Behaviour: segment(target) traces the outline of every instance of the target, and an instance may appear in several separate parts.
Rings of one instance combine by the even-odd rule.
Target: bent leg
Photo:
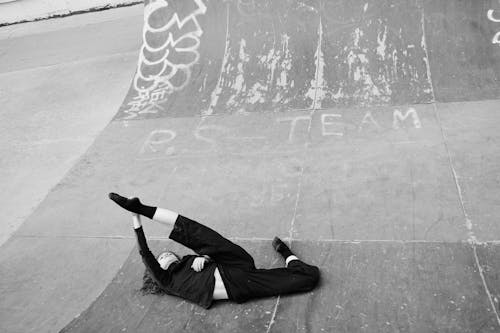
[[[231,288],[230,294],[238,294],[238,299],[234,300],[237,302],[242,302],[252,298],[275,296],[310,291],[315,288],[319,281],[320,276],[318,267],[306,264],[299,260],[292,260],[289,264],[287,268],[263,269],[258,269],[244,273],[238,281],[232,281],[229,284]],[[239,290],[236,292],[231,292],[235,289]]]
[[[179,215],[176,220],[174,227],[169,237],[173,240],[185,246],[190,248],[197,253],[201,255],[208,255],[217,263],[223,265],[230,265],[230,266],[248,270],[255,269],[254,260],[245,250],[224,237],[212,229],[186,217]]]

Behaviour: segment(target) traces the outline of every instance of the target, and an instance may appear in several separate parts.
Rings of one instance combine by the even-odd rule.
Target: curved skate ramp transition
[[[381,246],[374,243],[364,245],[338,242],[307,241],[294,243],[294,248],[304,259],[322,266],[322,282],[317,290],[307,294],[281,297],[276,308],[276,298],[253,301],[240,305],[224,302],[216,303],[209,311],[172,296],[145,295],[140,291],[144,266],[135,248],[120,271],[95,302],[77,318],[65,327],[61,332],[257,332],[267,332],[270,328],[276,332],[361,332],[365,330],[372,332],[385,332],[392,329],[409,332],[428,332],[437,328],[459,332],[475,331],[480,321],[484,332],[497,330],[494,318],[487,319],[478,314],[490,314],[472,259],[470,247],[459,244],[385,244]],[[267,268],[277,261],[269,241],[238,242],[259,259],[257,263]],[[481,249],[482,259],[490,263],[499,262],[493,257],[499,253],[488,253]],[[461,287],[457,304],[449,303],[457,295],[457,286]],[[159,250],[163,247],[157,242],[153,245]]]
[[[51,325],[66,332],[364,332],[499,331],[500,268],[498,187],[500,170],[499,98],[500,94],[500,5],[499,1],[419,0],[400,1],[252,0],[209,1],[205,0],[145,0],[143,45],[139,53],[136,73],[125,100],[114,118],[89,150],[18,231],[11,243],[23,248],[24,266],[9,248],[0,256],[0,262],[16,271],[4,279],[23,288],[23,297],[38,287],[45,291],[35,302],[23,302],[12,315],[27,318],[36,325]],[[319,288],[309,293],[253,301],[239,305],[221,301],[208,311],[177,298],[140,293],[144,268],[136,249],[128,215],[106,199],[109,191],[139,196],[143,201],[172,209],[202,222],[247,248],[260,268],[284,265],[269,245],[274,234],[284,237],[303,260],[320,266],[322,276]],[[186,250],[168,240],[168,230],[144,220],[144,227],[155,253],[166,247],[183,254]],[[38,318],[34,309],[45,301],[59,309],[49,318]],[[46,291],[38,281],[57,280],[57,290]],[[64,304],[83,304],[79,313],[64,312]],[[28,237],[35,234],[47,237],[34,240]],[[45,221],[51,221],[51,230],[44,229]],[[81,299],[95,299],[91,305]]]
[[[118,114],[117,119],[132,119],[152,117],[225,114],[251,112],[297,110],[352,106],[394,105],[498,98],[500,91],[498,19],[493,9],[498,6],[496,1],[467,2],[455,1],[312,1],[209,1],[203,0],[173,1],[146,1],[142,49],[139,56],[137,73],[128,95]]]
[[[115,128],[123,124],[139,143],[135,160],[165,170],[166,193],[173,187],[179,192],[170,196],[176,202],[199,211],[197,216],[217,216],[216,210],[228,210],[219,221],[209,218],[214,226],[230,236],[245,237],[242,242],[264,266],[278,265],[278,259],[270,250],[268,242],[251,237],[271,237],[274,233],[291,235],[293,249],[322,269],[322,284],[310,294],[255,301],[244,305],[218,304],[210,312],[175,298],[140,294],[142,265],[134,249],[126,263],[98,299],[63,331],[199,332],[256,332],[277,331],[381,332],[391,330],[414,332],[444,331],[465,332],[472,330],[489,331],[499,330],[498,303],[498,245],[477,242],[498,239],[500,228],[483,216],[484,201],[465,202],[463,195],[483,185],[464,182],[458,175],[475,174],[480,171],[462,156],[486,138],[469,133],[475,129],[490,133],[484,119],[497,119],[498,102],[449,103],[499,98],[500,94],[500,45],[498,39],[500,8],[495,1],[468,2],[458,1],[182,1],[146,1],[143,40],[136,75],[125,100],[116,116]],[[475,214],[482,226],[471,226],[469,214]],[[488,153],[491,160],[500,157],[498,149]],[[157,240],[157,248],[169,243]]]

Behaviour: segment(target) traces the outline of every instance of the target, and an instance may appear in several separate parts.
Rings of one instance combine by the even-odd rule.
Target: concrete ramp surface
[[[139,57],[137,74],[126,100],[117,115],[117,119],[133,119],[149,117],[230,114],[241,112],[281,111],[351,106],[394,105],[465,100],[490,99],[499,96],[498,40],[496,18],[487,11],[496,6],[496,1],[467,2],[455,1],[287,1],[188,1],[148,1],[145,6],[144,44]]]
[[[493,316],[484,317],[478,313],[487,314],[489,306],[475,270],[470,247],[453,244],[400,244],[386,243],[382,245],[374,243],[358,244],[345,242],[299,241],[293,244],[296,251],[309,261],[322,266],[322,283],[318,289],[308,294],[281,297],[277,306],[275,299],[268,299],[237,305],[226,302],[218,303],[208,311],[172,296],[143,295],[140,291],[142,274],[144,267],[135,249],[124,266],[98,299],[82,314],[61,332],[265,332],[269,330],[277,332],[389,332],[393,331],[414,332],[431,332],[437,328],[441,331],[468,332],[477,330],[479,321],[483,332],[495,332],[497,327]],[[260,265],[270,266],[277,261],[268,242],[240,242],[254,255],[258,256]],[[456,288],[459,284],[463,289],[458,294]]]
[[[37,327],[38,331],[97,332],[500,332],[500,235],[498,194],[500,182],[500,112],[500,3],[496,1],[423,0],[395,1],[258,0],[254,1],[158,0],[145,2],[143,44],[138,53],[137,70],[125,100],[112,121],[88,151],[2,249],[0,257],[7,294],[0,307],[17,309],[3,324],[9,333]],[[143,202],[168,208],[200,221],[247,248],[260,268],[284,265],[269,245],[274,235],[282,236],[302,259],[321,267],[321,285],[311,293],[258,300],[239,305],[221,301],[208,311],[174,297],[141,294],[143,269],[127,215],[106,198],[110,191],[141,198]],[[144,227],[155,253],[165,248],[189,252],[167,239],[169,230],[145,220]]]

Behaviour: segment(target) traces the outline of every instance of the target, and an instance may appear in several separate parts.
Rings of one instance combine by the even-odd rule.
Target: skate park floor
[[[230,114],[184,115],[128,120],[114,118],[132,81],[141,43],[142,5],[128,8],[1,28],[1,53],[2,117],[2,202],[6,202],[0,257],[0,331],[5,332],[119,332],[180,332],[393,332],[468,331],[493,332],[500,330],[499,308],[500,280],[498,201],[500,150],[498,128],[500,100],[494,98],[367,107],[329,107],[277,112],[239,112]],[[286,240],[303,260],[319,266],[323,275],[319,287],[310,293],[252,301],[242,305],[221,302],[208,311],[172,297],[140,294],[143,267],[135,246],[130,217],[106,198],[113,191],[173,210],[204,223],[248,249],[259,267],[277,267],[283,265],[269,243],[276,234]],[[147,220],[143,224],[155,253],[166,247],[185,254],[190,252],[167,240],[168,230]],[[95,39],[95,30],[103,34]]]

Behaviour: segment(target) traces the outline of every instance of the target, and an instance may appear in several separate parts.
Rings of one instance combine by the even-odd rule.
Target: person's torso
[[[197,256],[193,255],[189,255],[183,257],[179,263],[172,269],[169,284],[162,286],[168,293],[186,299],[206,308],[212,303],[215,284],[215,279],[214,272],[216,268],[216,264],[213,262],[206,262],[204,268],[199,272],[197,272],[191,268],[193,261]]]

